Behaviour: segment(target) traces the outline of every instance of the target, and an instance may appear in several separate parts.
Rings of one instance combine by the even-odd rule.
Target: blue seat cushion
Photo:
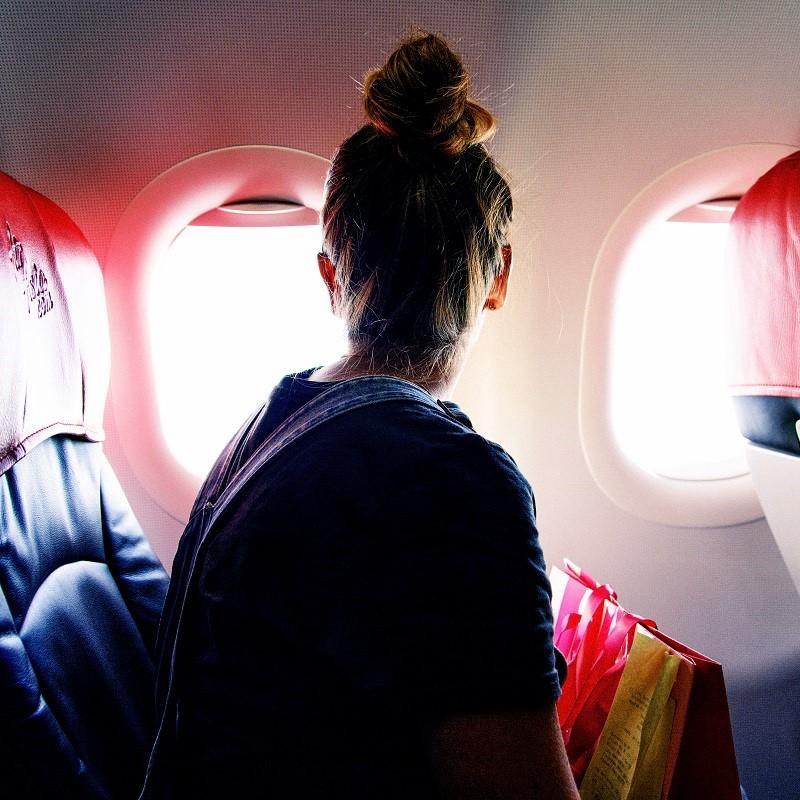
[[[153,727],[154,639],[169,578],[144,537],[98,444],[63,435],[42,442],[0,477],[0,722],[3,772],[0,795],[17,798],[135,798],[141,785]]]

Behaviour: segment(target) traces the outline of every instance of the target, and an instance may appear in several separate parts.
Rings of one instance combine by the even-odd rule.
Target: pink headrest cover
[[[800,397],[800,151],[780,161],[754,184],[739,202],[731,221],[731,245],[729,265],[731,272],[731,350],[730,381],[732,394]]]
[[[69,433],[95,442],[103,439],[102,421],[109,374],[108,325],[101,270],[90,248],[77,227],[57,205],[0,172],[0,475],[40,442],[57,433]]]

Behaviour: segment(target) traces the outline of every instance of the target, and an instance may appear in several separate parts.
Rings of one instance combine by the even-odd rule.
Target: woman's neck
[[[455,359],[451,369],[443,373],[437,373],[423,377],[416,377],[412,374],[389,368],[380,368],[375,364],[364,359],[360,359],[348,354],[337,361],[315,370],[307,379],[314,381],[326,382],[342,380],[370,375],[385,375],[401,378],[417,384],[438,399],[449,399],[455,386],[463,365],[463,357]]]

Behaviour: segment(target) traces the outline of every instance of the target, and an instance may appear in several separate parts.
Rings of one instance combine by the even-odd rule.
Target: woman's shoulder
[[[520,471],[515,461],[501,445],[482,436],[474,427],[469,417],[456,402],[449,400],[424,401],[419,398],[405,396],[382,402],[362,406],[347,414],[336,424],[322,426],[319,433],[329,447],[340,441],[349,451],[358,446],[369,448],[381,447],[397,456],[397,450],[406,451],[410,456],[432,450],[444,457],[470,460],[525,488],[530,493],[530,485]],[[342,383],[342,381],[324,382],[310,380],[312,373],[319,374],[319,369],[312,368],[286,376],[275,390],[293,397],[294,403],[289,405],[298,407],[328,388]]]
[[[503,446],[485,437],[474,429],[468,416],[457,404],[449,401],[439,402],[438,406],[405,400],[364,407],[343,420],[341,426],[331,425],[325,437],[329,443],[337,444],[349,452],[359,451],[366,456],[380,454],[380,461],[401,464],[406,475],[433,480],[438,487],[456,482],[462,491],[483,494],[487,492],[499,493],[508,498],[516,494],[523,502],[532,502],[532,488],[512,457]]]

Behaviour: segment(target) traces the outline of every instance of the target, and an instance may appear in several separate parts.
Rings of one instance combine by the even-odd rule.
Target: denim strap
[[[202,487],[184,536],[196,534],[189,570],[179,577],[180,585],[167,596],[175,598],[172,607],[162,619],[164,642],[158,665],[159,679],[166,672],[166,689],[163,694],[164,703],[155,740],[149,758],[145,783],[138,800],[163,799],[173,796],[171,781],[164,769],[164,749],[172,746],[175,740],[177,705],[174,687],[176,656],[184,611],[197,564],[201,562],[213,526],[226,507],[272,459],[303,435],[347,412],[363,407],[396,400],[407,400],[420,402],[450,416],[450,411],[419,386],[403,379],[386,376],[363,376],[337,382],[313,398],[284,420],[264,441],[232,476],[228,475],[236,454],[246,440],[258,415],[253,415],[242,427]]]

